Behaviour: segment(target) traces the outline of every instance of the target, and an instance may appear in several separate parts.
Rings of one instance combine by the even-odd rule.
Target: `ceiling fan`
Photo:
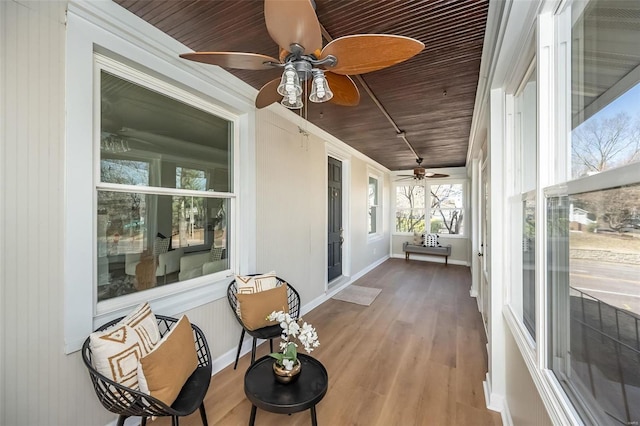
[[[260,89],[255,102],[256,108],[263,108],[280,100],[283,105],[291,109],[299,109],[303,107],[302,95],[311,85],[310,102],[331,102],[338,105],[355,106],[359,104],[360,95],[357,87],[349,75],[361,74],[382,69],[409,59],[424,49],[424,44],[412,38],[397,35],[377,34],[362,34],[345,36],[335,39],[323,47],[321,26],[316,15],[313,0],[264,0],[265,23],[270,36],[281,48],[278,59],[263,54],[239,52],[197,52],[181,54],[181,58],[228,68],[254,70],[283,68],[282,77],[269,82]]]
[[[403,178],[397,180],[406,180],[410,179],[418,180],[422,180],[426,178],[432,179],[437,178],[445,178],[450,176],[448,174],[434,173],[431,172],[427,173],[424,167],[421,167],[421,164],[424,159],[420,157],[416,159],[418,166],[413,169],[413,175],[397,175]]]

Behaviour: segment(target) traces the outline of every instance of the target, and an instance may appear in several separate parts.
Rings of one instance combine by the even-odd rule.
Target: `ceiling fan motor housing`
[[[421,167],[416,167],[418,168],[414,168],[414,175],[417,177],[423,177],[426,175],[426,171],[425,168]]]
[[[301,81],[305,81],[311,78],[312,74],[312,64],[307,61],[303,60],[299,60],[292,63],[294,66]]]

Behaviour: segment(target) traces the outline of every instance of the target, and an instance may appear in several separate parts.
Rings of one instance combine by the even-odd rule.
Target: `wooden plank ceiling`
[[[465,162],[475,99],[489,0],[316,0],[316,13],[321,24],[334,39],[345,35],[375,33],[403,35],[421,40],[426,48],[410,60],[386,69],[361,75],[367,84],[418,154],[424,158],[423,166],[429,168],[464,166]],[[232,51],[260,53],[278,57],[278,46],[269,36],[264,22],[262,1],[244,0],[171,1],[161,0],[114,0],[119,4],[195,51]],[[415,157],[406,143],[357,81],[361,95],[361,103],[356,107],[344,107],[331,104],[308,104],[307,119],[391,170],[406,170],[415,166]],[[278,69],[262,71],[228,70],[257,89],[280,74]]]

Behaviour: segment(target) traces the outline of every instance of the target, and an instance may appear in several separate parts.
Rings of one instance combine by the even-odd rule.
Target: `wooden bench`
[[[413,245],[406,242],[403,245],[403,250],[405,253],[405,260],[409,260],[409,254],[412,253],[431,255],[436,255],[445,256],[445,265],[449,264],[448,263],[448,258],[451,254],[451,245],[449,245],[438,247],[426,247],[418,245]]]

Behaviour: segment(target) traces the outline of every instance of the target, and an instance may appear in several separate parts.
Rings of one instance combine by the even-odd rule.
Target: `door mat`
[[[361,305],[368,306],[372,303],[382,290],[383,289],[351,285],[349,286],[332,297],[332,299],[353,303]]]

